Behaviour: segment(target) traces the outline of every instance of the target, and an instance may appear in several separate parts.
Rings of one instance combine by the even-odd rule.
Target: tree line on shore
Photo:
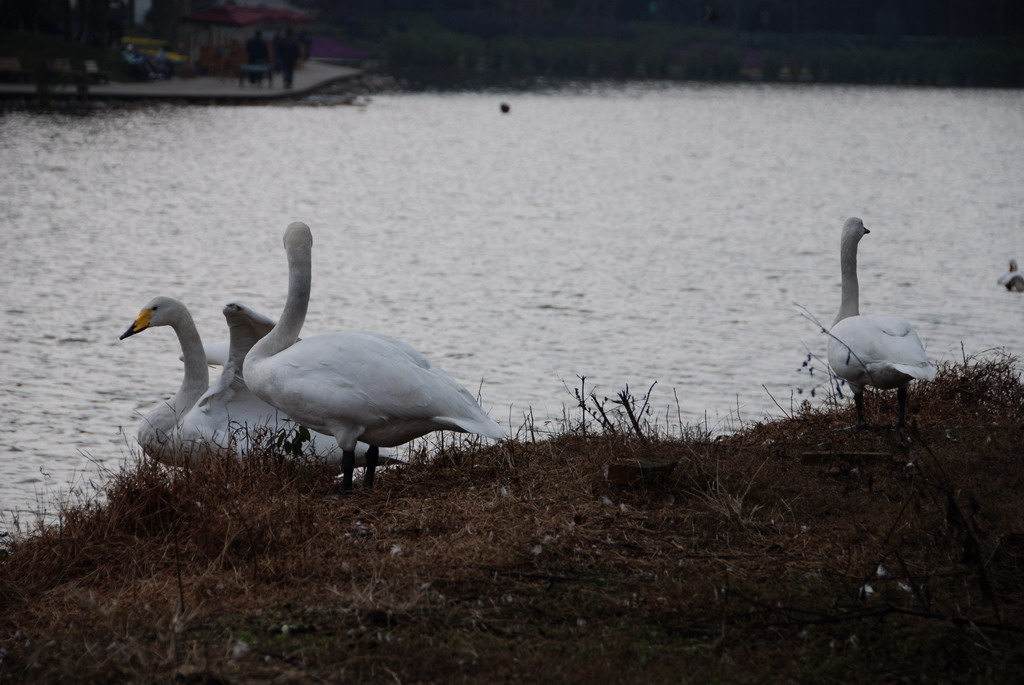
[[[1019,87],[1024,85],[1024,4],[993,0],[949,0],[939,11],[925,0],[842,2],[819,0],[659,0],[641,3],[616,0],[358,0],[344,3],[296,0],[296,8],[319,16],[315,31],[375,52],[383,69],[398,76],[456,81],[479,77],[660,78],[696,80],[760,80]],[[5,0],[0,31],[57,37],[78,46],[105,49],[127,30],[176,42],[179,38],[179,16],[217,1],[154,0],[143,24],[135,25],[135,0],[112,2],[96,0]]]

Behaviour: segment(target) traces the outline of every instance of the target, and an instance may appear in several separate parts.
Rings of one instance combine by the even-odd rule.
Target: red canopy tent
[[[254,29],[274,30],[286,25],[314,24],[318,19],[312,15],[279,7],[226,3],[185,15],[180,18],[188,40],[190,57],[200,63],[211,75],[232,76],[237,70],[238,65],[244,60],[244,42]]]

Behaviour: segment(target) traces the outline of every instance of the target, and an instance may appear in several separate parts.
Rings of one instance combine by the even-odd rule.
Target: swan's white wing
[[[228,370],[218,380],[186,415],[181,424],[181,432],[184,438],[196,444],[201,444],[207,453],[228,452],[238,455],[244,454],[249,448],[252,440],[294,430],[297,426],[290,418],[252,393],[241,380]],[[311,431],[310,441],[303,445],[303,453],[307,456],[319,458],[329,463],[340,463],[341,454],[334,437]],[[368,446],[362,444],[357,451],[358,456],[364,454]]]
[[[377,393],[369,398],[370,403],[380,412],[393,416],[412,419],[427,414],[433,414],[435,420],[447,423],[464,431],[479,434],[496,439],[504,438],[504,431],[485,414],[473,396],[460,384],[440,368],[405,343],[379,334],[362,333],[375,342],[366,352],[380,355],[379,364],[391,366],[398,357],[410,365],[410,372],[399,379],[397,373],[393,383],[382,383]]]
[[[143,451],[147,456],[160,462],[173,464],[179,444],[178,435],[178,422],[180,417],[176,412],[171,400],[166,400],[161,402],[143,418],[139,425],[137,440]]]
[[[207,360],[207,364],[213,366],[223,366],[226,362],[229,354],[230,346],[229,341],[219,341],[214,343],[204,344],[204,349],[206,353]]]
[[[227,360],[230,347],[228,341],[220,341],[215,343],[208,343],[203,345],[207,363],[210,366],[223,366]],[[184,354],[179,354],[179,361],[184,361]]]
[[[230,453],[239,456],[246,453],[254,440],[276,435],[282,432],[291,433],[298,425],[285,414],[258,397],[248,388],[240,374],[232,363],[227,365],[221,375],[180,422],[180,433],[183,441],[187,441],[200,454]],[[310,439],[303,444],[303,455],[340,466],[342,453],[333,436],[311,431]],[[358,443],[355,450],[358,464],[361,465],[369,445]],[[380,450],[382,463],[396,462],[391,450]]]
[[[829,362],[837,376],[847,379],[856,391],[859,386],[870,385],[881,388],[893,388],[904,384],[911,379],[934,380],[936,372],[912,326],[903,318],[890,315],[864,315],[845,318],[833,326],[828,347]]]
[[[436,429],[462,430],[496,438],[504,437],[503,431],[487,417],[470,394],[457,382],[408,345],[378,333],[350,332],[316,336],[296,343],[261,364],[260,393],[296,420],[327,433],[358,437],[372,444],[395,446]]]

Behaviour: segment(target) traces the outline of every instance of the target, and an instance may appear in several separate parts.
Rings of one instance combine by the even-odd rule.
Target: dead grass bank
[[[728,437],[642,438],[623,430],[583,434],[582,422],[555,437],[479,448],[469,441],[436,445],[427,459],[382,473],[376,490],[334,500],[330,474],[261,454],[241,463],[219,460],[185,472],[134,462],[112,481],[106,503],[65,508],[58,524],[16,541],[0,564],[0,680],[15,682],[415,682],[891,682],[914,681],[1009,682],[1024,673],[1024,386],[1013,360],[999,358],[942,368],[938,381],[912,389],[912,429],[847,432],[853,407],[809,409],[783,421],[754,425]],[[608,466],[638,463],[660,465],[660,480],[634,486],[616,485],[605,478]],[[885,422],[891,396],[868,397],[874,422]]]

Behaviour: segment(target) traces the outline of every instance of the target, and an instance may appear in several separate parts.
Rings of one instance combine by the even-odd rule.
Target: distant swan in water
[[[889,315],[859,315],[859,289],[857,275],[857,247],[862,237],[869,232],[859,218],[850,218],[844,224],[841,240],[842,297],[841,306],[832,326],[828,346],[829,363],[835,375],[847,381],[854,394],[858,427],[863,427],[863,386],[871,386],[882,389],[898,388],[898,426],[904,426],[907,394],[906,386],[913,379],[932,381],[937,374],[912,326],[901,317]]]
[[[1009,259],[1009,272],[1005,273],[999,278],[998,283],[1004,286],[1008,291],[1017,292],[1024,292],[1024,274],[1019,271],[1016,259]]]
[[[342,464],[343,492],[351,489],[355,447],[358,439],[372,445],[366,456],[364,488],[372,487],[377,448],[400,445],[434,430],[448,430],[473,433],[496,439],[504,438],[504,431],[486,415],[466,389],[411,347],[387,336],[366,332],[347,332],[319,335],[297,341],[307,312],[311,286],[312,235],[306,223],[293,222],[283,235],[289,270],[287,301],[277,326],[251,349],[244,361],[244,374],[251,391],[304,425],[334,436],[344,455]]]
[[[180,466],[213,454],[225,453],[241,456],[249,449],[252,438],[291,430],[296,427],[285,415],[253,395],[245,385],[242,374],[242,362],[250,347],[275,326],[272,320],[240,304],[227,305],[223,310],[230,328],[230,338],[221,376],[213,386],[208,388],[208,370],[201,340],[190,313],[183,303],[172,298],[158,297],[146,305],[121,339],[155,326],[170,325],[177,333],[185,367],[185,375],[178,393],[148,414],[140,424],[138,440],[145,454],[163,463]],[[342,457],[333,437],[313,432],[303,447],[303,454],[337,465]],[[359,461],[363,461],[367,446],[363,444],[357,449]]]

